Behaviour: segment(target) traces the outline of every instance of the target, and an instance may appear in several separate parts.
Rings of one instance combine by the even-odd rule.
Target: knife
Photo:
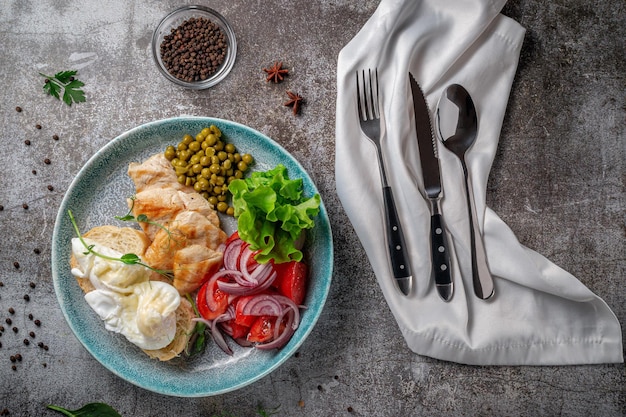
[[[448,252],[448,246],[443,218],[441,212],[440,202],[442,195],[442,188],[437,147],[432,127],[428,105],[421,89],[411,73],[409,73],[414,108],[416,132],[425,191],[431,206],[431,254],[435,285],[440,296],[445,302],[450,301],[453,295],[453,285],[450,270],[450,260]]]

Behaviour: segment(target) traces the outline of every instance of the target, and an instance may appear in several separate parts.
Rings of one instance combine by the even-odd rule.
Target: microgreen
[[[45,78],[45,82],[43,88],[46,93],[60,100],[63,92],[62,99],[67,105],[71,106],[73,102],[77,103],[86,101],[85,95],[81,88],[85,84],[74,77],[78,72],[74,70],[72,71],[65,71],[57,72],[53,77],[42,73],[38,73]]]
[[[88,245],[83,238],[78,227],[75,219],[71,210],[68,210],[69,217],[76,234],[80,241],[86,249],[84,253],[85,255],[92,254],[106,260],[118,261],[128,265],[139,265],[158,273],[170,279],[172,278],[171,272],[156,269],[142,262],[140,257],[138,255],[131,253],[124,254],[118,258],[102,254],[94,250],[94,245]]]
[[[196,354],[201,353],[204,349],[206,342],[206,334],[205,336],[206,325],[204,322],[198,321],[193,329],[192,334],[185,349],[185,354],[188,356],[192,356]],[[196,316],[200,317],[200,314],[197,308],[195,301],[191,295],[187,292],[186,297],[193,307]]]

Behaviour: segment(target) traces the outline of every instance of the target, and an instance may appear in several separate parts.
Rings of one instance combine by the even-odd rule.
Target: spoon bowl
[[[494,288],[493,279],[489,270],[488,264],[476,213],[472,184],[465,158],[466,154],[476,141],[478,130],[478,123],[476,107],[470,95],[465,88],[457,84],[451,84],[443,93],[438,105],[437,114],[437,122],[440,136],[445,147],[458,157],[461,163],[463,170],[468,212],[471,225],[470,230],[470,235],[472,270],[472,280],[476,297],[483,299],[487,299],[494,295]]]

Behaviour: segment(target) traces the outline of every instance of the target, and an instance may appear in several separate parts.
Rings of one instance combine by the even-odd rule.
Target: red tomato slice
[[[273,268],[277,271],[277,276],[273,284],[279,293],[291,299],[296,305],[300,305],[303,303],[306,293],[306,289],[308,269],[306,265],[302,262],[292,261],[287,263],[275,264]]]
[[[236,339],[246,338],[250,328],[250,326],[244,326],[236,323],[235,319],[233,319],[227,322],[230,327],[232,331],[231,338]]]
[[[235,322],[239,325],[250,327],[254,322],[257,318],[257,316],[249,315],[243,315],[243,309],[247,302],[255,296],[253,295],[249,296],[243,296],[238,298],[235,308],[236,315],[235,316]]]
[[[210,289],[208,288],[211,281],[208,281],[201,286],[197,294],[196,303],[199,312],[202,317],[208,320],[213,320],[226,312],[228,305],[228,294],[220,290],[217,285],[217,281],[214,282]],[[216,310],[212,310],[207,303],[207,291],[212,296],[214,301],[217,306]]]
[[[276,323],[277,317],[273,316],[259,316],[253,324],[250,329],[247,339],[248,341],[258,343],[266,343],[272,341],[274,338],[274,331]],[[285,323],[284,325],[284,321],[281,325],[281,332],[284,331]]]

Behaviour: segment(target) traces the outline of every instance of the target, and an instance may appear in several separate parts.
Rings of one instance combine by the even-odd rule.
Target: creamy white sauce
[[[128,340],[142,349],[153,350],[167,346],[174,339],[176,328],[176,311],[180,304],[180,296],[177,290],[170,284],[158,281],[149,281],[150,270],[140,265],[129,265],[119,261],[106,259],[88,252],[78,238],[73,238],[72,249],[79,266],[72,269],[72,274],[81,279],[89,279],[96,289],[85,295],[85,300],[104,322],[107,330],[123,334]],[[112,258],[120,258],[123,254],[84,238],[87,245],[93,245],[93,251]]]

